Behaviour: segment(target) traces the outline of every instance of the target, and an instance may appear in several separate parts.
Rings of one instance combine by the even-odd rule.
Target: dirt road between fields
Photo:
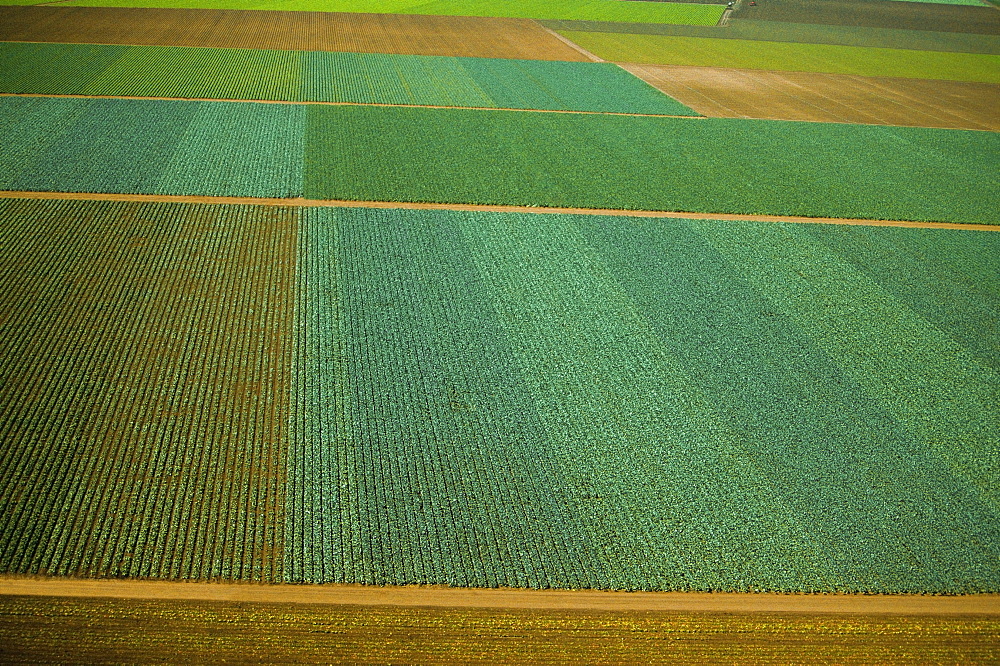
[[[92,580],[49,578],[9,578],[0,578],[0,595],[115,598],[120,599],[173,599],[376,606],[475,608],[562,609],[630,611],[845,613],[854,614],[977,614],[1000,615],[1000,595],[937,596],[917,595],[753,594],[712,593],[636,592],[455,588],[432,586],[410,586],[390,587],[351,585],[271,585],[130,580]]]
[[[765,215],[751,215],[716,213],[700,213],[677,211],[659,211],[517,206],[511,205],[484,205],[414,202],[327,200],[296,198],[263,198],[133,194],[46,192],[29,191],[0,191],[0,198],[160,202],[169,202],[199,204],[215,204],[308,207],[329,207],[458,211],[545,214],[573,214],[695,220],[739,221],[851,225],[982,231],[1000,231],[1000,225],[935,222],[905,221]]]

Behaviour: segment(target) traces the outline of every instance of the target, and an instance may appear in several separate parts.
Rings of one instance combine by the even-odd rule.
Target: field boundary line
[[[200,98],[109,95],[52,94],[36,93],[10,93],[0,92],[0,97],[89,99],[104,100],[211,102],[226,103],[256,104],[310,105],[333,106],[354,106],[396,108],[406,108],[487,111],[564,114],[579,115],[606,115],[632,117],[671,118],[701,120],[708,119],[701,115],[652,114],[609,111],[597,111],[546,109],[530,109],[412,104],[373,103],[363,102],[263,100],[241,99]]]
[[[553,30],[544,25],[538,20],[534,20],[535,23],[544,30],[573,49],[595,62],[606,62],[605,60],[585,49]]]
[[[124,599],[159,599],[338,605],[473,608],[562,609],[616,611],[745,612],[935,615],[1000,614],[1000,594],[946,596],[912,595],[798,594],[671,592],[627,592],[588,590],[537,590],[506,588],[454,588],[443,586],[372,586],[339,584],[309,585],[135,580],[94,580],[29,577],[0,577],[0,596],[90,597]]]
[[[633,210],[476,204],[382,201],[328,200],[297,198],[263,198],[224,196],[60,192],[25,191],[0,191],[0,199],[123,201],[131,202],[304,207],[325,207],[456,211],[545,214],[569,214],[716,221],[735,221],[873,226],[1000,232],[1000,222],[984,224],[840,218],[671,211]]]

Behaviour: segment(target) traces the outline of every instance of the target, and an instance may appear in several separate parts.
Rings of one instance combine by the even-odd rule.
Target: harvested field
[[[1000,55],[816,44],[636,34],[562,32],[562,35],[601,58],[612,62],[756,69],[786,71],[798,71],[907,78],[1000,83]]]
[[[313,52],[243,49],[0,42],[0,93],[65,94],[154,98],[297,101],[629,113],[664,115],[698,115],[691,110],[611,63],[471,58],[390,54]]]
[[[0,570],[96,577],[219,578],[276,581],[283,578],[285,484],[292,354],[293,288],[296,270],[296,223],[288,209],[101,202],[48,202],[5,200],[0,202],[4,224],[0,246],[0,359],[0,439],[4,443],[0,492],[5,498],[4,519],[0,523]]]
[[[587,61],[585,57],[528,19],[273,11],[239,11],[235,10],[41,6],[37,7],[0,7],[0,40],[12,41],[269,49],[427,55],[577,61]]]
[[[990,6],[966,6],[910,2],[901,2],[894,0],[867,0],[861,3],[854,0],[768,0],[751,7],[748,2],[742,2],[732,15],[734,19],[855,26],[1000,35],[1000,11]]]
[[[5,663],[40,662],[208,662],[441,663],[550,663],[554,664],[667,662],[685,664],[834,662],[839,664],[906,663],[994,663],[999,657],[1000,624],[995,617],[865,616],[774,614],[722,614],[372,607],[218,602],[1,597],[0,602],[0,657]]]
[[[706,116],[725,118],[747,118],[892,125],[1000,131],[1000,84],[869,77],[813,73],[647,65],[623,65],[627,70]]]
[[[811,44],[831,44],[835,45],[969,53],[1000,54],[1000,36],[992,35],[851,26],[795,23],[733,19],[725,26],[695,26],[660,24],[644,24],[586,21],[540,21],[543,26],[558,31],[661,35]]]

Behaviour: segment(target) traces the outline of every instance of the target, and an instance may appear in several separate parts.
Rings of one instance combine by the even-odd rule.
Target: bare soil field
[[[709,613],[554,609],[367,606],[144,599],[133,600],[0,596],[0,659],[6,663],[38,662],[197,663],[239,662],[408,663],[703,663],[994,663],[1000,654],[1000,623],[995,616],[857,615],[778,613]]]
[[[0,41],[14,41],[239,48],[403,54],[572,61],[583,62],[589,59],[533,21],[525,19],[273,11],[35,6],[31,7],[0,6]]]
[[[125,202],[0,200],[0,247],[0,431],[6,473],[0,483],[5,502],[0,531],[0,568],[88,576],[232,577],[262,580],[280,579],[283,562],[285,485],[297,220],[290,210]]]
[[[995,35],[1000,34],[1000,12],[996,8],[984,6],[965,6],[911,2],[900,2],[893,0],[870,0],[863,2],[852,0],[768,0],[752,6],[747,2],[742,2],[733,13],[733,19],[836,25],[968,33]]]
[[[624,68],[686,105],[709,117],[835,122],[1000,131],[1000,84],[860,76],[802,72],[788,72],[702,67],[625,64]]]

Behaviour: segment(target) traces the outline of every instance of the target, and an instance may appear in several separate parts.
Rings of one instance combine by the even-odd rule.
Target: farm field
[[[874,124],[1000,131],[1000,85],[946,81],[847,76],[842,75],[676,66],[624,65],[627,70],[706,116],[717,117]]]
[[[346,13],[92,7],[66,7],[58,6],[0,7],[0,41],[80,43],[321,51],[574,61],[588,61],[585,56],[547,32],[535,22],[523,19]]]
[[[949,4],[876,0],[868,0],[861,2],[854,0],[770,0],[753,6],[743,2],[733,15],[733,19],[744,19],[832,25],[860,26],[914,30],[926,30],[995,35],[1000,34],[1000,14],[992,5],[964,6]]]
[[[250,604],[216,602],[79,599],[8,597],[0,601],[0,655],[6,663],[65,660],[67,643],[75,646],[74,655],[81,661],[143,662],[148,661],[330,662],[481,663],[632,663],[642,660],[668,660],[672,663],[727,663],[749,660],[759,663],[784,663],[825,658],[844,664],[953,662],[984,663],[997,660],[998,622],[992,617],[931,617],[590,612],[583,611],[356,607],[292,604]]]
[[[297,101],[583,111],[672,115],[698,115],[686,107],[613,64],[430,56],[176,47],[92,45],[0,42],[0,93],[62,94],[171,98]]]
[[[724,3],[716,4],[606,0],[506,0],[500,4],[488,0],[361,0],[73,0],[62,4],[69,6],[96,6],[250,10],[314,11],[333,12],[495,17],[541,19],[565,19],[706,25],[714,25],[719,21],[725,8]],[[38,4],[25,2],[5,0],[5,4]]]
[[[809,72],[856,75],[1000,83],[1000,55],[990,54],[943,52],[818,44],[804,44],[727,39],[723,40],[692,37],[603,33],[584,33],[564,31],[562,35],[603,59],[616,62]]]
[[[542,21],[541,24],[555,31],[597,32],[675,36],[807,44],[826,44],[848,46],[950,52],[1000,54],[1000,35],[977,34],[853,26],[794,23],[745,19],[732,19],[724,26],[695,26],[660,24],[645,24],[587,21]]]
[[[0,8],[0,456],[0,661],[132,661],[177,659],[376,661],[694,662],[989,663],[1000,660],[1000,447],[1000,117],[1000,15],[995,7],[872,0],[766,0],[724,15],[722,4],[601,0],[106,0]]]
[[[997,233],[839,226],[440,211],[7,200],[2,205],[14,243],[4,243],[3,266],[42,277],[27,285],[5,277],[4,357],[9,360],[0,433],[8,446],[1,464],[10,512],[0,536],[0,573],[497,587],[684,590],[956,593],[999,590],[996,489],[988,483],[1000,413],[991,398],[1000,387],[1000,347],[989,331],[999,309]],[[252,243],[257,255],[281,258],[256,270],[257,282],[219,273],[269,220],[272,240]],[[236,312],[267,319],[233,329]],[[129,276],[117,292],[102,288],[112,274]],[[265,399],[287,381],[287,403]],[[127,263],[110,263],[142,241]],[[33,296],[52,293],[59,306]],[[122,356],[126,342],[142,350]]]
[[[996,224],[1000,202],[994,165],[1000,139],[997,133],[808,123],[360,106],[335,106],[0,97],[0,127],[18,127],[0,149],[0,189],[19,191],[103,192],[190,195],[497,204],[917,220]]]

